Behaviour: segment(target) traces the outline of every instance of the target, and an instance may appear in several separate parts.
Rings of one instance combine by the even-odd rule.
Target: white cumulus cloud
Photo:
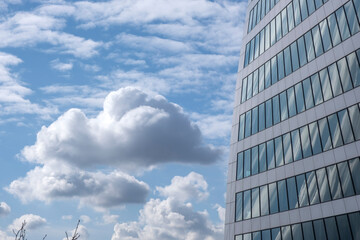
[[[8,215],[11,211],[11,209],[8,204],[4,202],[0,202],[0,217],[3,216]]]
[[[17,230],[21,228],[23,222],[25,221],[26,223],[26,229],[28,229],[29,230],[38,228],[46,224],[47,223],[46,219],[43,218],[37,215],[31,214],[27,214],[15,219],[12,224],[9,225],[8,228],[10,231],[15,230]]]

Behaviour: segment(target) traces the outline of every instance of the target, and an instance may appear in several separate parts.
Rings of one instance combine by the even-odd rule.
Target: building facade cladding
[[[360,0],[249,0],[238,72],[231,139],[226,203],[225,240],[251,240],[360,239]]]

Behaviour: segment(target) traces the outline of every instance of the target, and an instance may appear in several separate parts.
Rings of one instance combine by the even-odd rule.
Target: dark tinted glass
[[[304,158],[308,157],[312,155],[311,148],[311,144],[309,136],[308,126],[305,126],[301,128],[300,129],[301,143],[302,147],[303,155]]]
[[[279,211],[278,206],[278,201],[277,190],[276,183],[272,183],[270,184],[269,185],[269,191],[270,207],[270,214],[275,213]]]
[[[350,226],[347,215],[340,215],[342,216],[337,216],[336,219],[339,231],[340,238],[341,240],[345,240],[352,239],[351,231]]]
[[[294,88],[289,88],[287,91],[288,106],[289,110],[289,117],[291,117],[295,115],[296,115],[296,108],[295,97]]]
[[[267,170],[266,155],[266,144],[264,143],[259,145],[259,171],[262,172],[266,171]]]
[[[275,141],[271,140],[266,143],[267,147],[267,165],[268,169],[271,169],[275,167],[275,163],[274,148],[274,142]]]
[[[309,240],[314,240],[315,238],[314,239],[314,234],[312,222],[304,222],[306,223],[302,223],[303,232],[304,234],[304,239]]]
[[[319,196],[317,184],[315,171],[311,171],[313,172],[306,173],[307,184],[309,197],[310,202],[311,206],[313,204],[319,203]]]
[[[358,61],[355,53],[351,53],[351,54],[347,56],[347,61],[350,71],[350,72],[354,87],[356,87],[360,85],[360,74],[359,67],[360,69],[359,63]]]
[[[295,224],[291,226],[292,228],[292,230],[293,240],[303,240],[303,236],[302,231],[301,224]]]
[[[313,90],[314,101],[315,105],[317,105],[323,102],[323,99],[321,87],[320,83],[319,76],[318,74],[313,74],[315,75],[311,76],[312,92]],[[305,87],[304,88],[305,90]]]
[[[353,88],[349,71],[346,60],[346,58],[343,58],[338,61],[337,62],[338,70],[339,68],[339,73],[342,85],[344,92],[351,90]]]
[[[275,228],[271,229],[272,240],[281,240],[281,233],[280,228]]]
[[[304,111],[305,109],[304,98],[303,94],[302,85],[301,83],[298,83],[295,87],[296,100],[297,112],[300,113]]]
[[[239,152],[241,153],[238,153],[237,158],[237,180],[242,179],[243,177],[243,152]]]
[[[307,187],[306,183],[305,174],[301,174],[301,175],[296,176],[297,188],[298,196],[299,206],[302,207],[309,205],[308,194]]]
[[[351,174],[353,181],[355,189],[356,194],[360,194],[360,165],[359,158],[354,158],[356,159],[349,160],[349,163]]]
[[[252,109],[252,129],[251,134],[254,134],[258,132],[258,107],[256,107]]]
[[[261,212],[261,216],[268,215],[269,213],[269,206],[268,193],[268,189],[267,185],[260,187],[260,194]]]
[[[249,136],[250,136],[251,132],[251,111],[247,111],[249,112],[246,112],[245,117],[245,136],[244,136],[245,138]]]
[[[360,138],[360,113],[359,109],[357,105],[351,106],[353,107],[348,108],[349,112],[349,115],[352,127],[355,137],[356,140],[359,140]]]
[[[302,159],[302,152],[300,139],[299,130],[297,129],[291,132],[291,137],[293,152],[294,160],[296,161]]]
[[[305,100],[305,104],[307,110],[308,109],[314,106],[314,101],[312,93],[310,78],[307,78],[302,82],[303,86]]]
[[[279,97],[277,94],[276,96],[272,98],[273,114],[273,123],[274,125],[280,122],[280,112]]]
[[[331,165],[333,166],[329,166],[326,168],[328,176],[330,188],[332,199],[336,199],[341,198],[343,197],[338,174],[337,170],[336,165]]]
[[[355,194],[354,189],[352,182],[350,173],[349,169],[348,164],[347,162],[343,162],[338,164],[337,165],[341,184],[344,196],[345,197],[351,196]]]
[[[348,113],[347,109],[345,109],[337,113],[338,115],[341,130],[343,139],[345,144],[349,143],[354,141],[354,136],[352,130]]]
[[[260,103],[258,110],[259,108],[259,114],[258,112],[259,118],[259,129],[257,130],[261,131],[265,129],[265,105],[263,102],[261,105]]]
[[[327,235],[329,240],[338,240],[339,238],[338,232],[336,224],[336,221],[334,217],[330,217],[332,218],[328,218],[324,219],[326,228]]]
[[[327,240],[325,229],[324,223],[322,219],[314,221],[313,222],[315,232],[316,240]]]
[[[353,238],[357,240],[360,239],[360,227],[359,229],[360,223],[360,213],[358,212],[350,214],[349,213],[349,218],[351,229],[353,234]]]
[[[276,165],[277,167],[283,165],[284,165],[283,151],[282,138],[281,136],[275,139],[275,149],[276,161]]]
[[[284,151],[285,163],[289,163],[293,161],[292,149],[290,133],[288,133],[283,135],[283,141]]]
[[[244,154],[244,177],[247,177],[251,175],[251,154],[250,149],[248,150],[246,150]]]
[[[332,149],[332,144],[330,136],[329,126],[328,125],[327,118],[323,118],[323,119],[318,120],[318,124],[321,138],[322,146],[322,147],[324,151],[331,149]]]
[[[249,190],[244,192],[243,193],[243,199],[244,203],[243,208],[243,219],[250,219],[251,217],[251,190]]]
[[[334,114],[329,116],[328,115],[328,119],[331,136],[334,148],[339,146],[343,145],[343,142],[340,130],[340,126],[336,114]]]
[[[283,240],[292,240],[291,229],[291,227],[289,226],[283,226],[285,227],[281,227],[282,237]]]
[[[270,98],[265,104],[266,104],[266,128],[268,128],[273,125],[272,112],[272,102]]]
[[[309,124],[309,128],[310,136],[311,141],[312,151],[314,155],[319,153],[323,151],[322,150],[320,139],[317,122],[316,122]]]
[[[316,170],[317,181],[318,182],[319,190],[319,191],[321,202],[323,202],[331,200],[330,192],[329,190],[329,186],[327,178],[325,169],[321,168],[323,169]]]
[[[236,194],[236,208],[235,221],[241,221],[242,219],[242,215],[243,199],[243,193],[241,192]]]
[[[291,178],[286,179],[287,185],[288,195],[289,205],[289,209],[293,209],[298,207],[298,202],[296,186],[295,177],[291,177]]]

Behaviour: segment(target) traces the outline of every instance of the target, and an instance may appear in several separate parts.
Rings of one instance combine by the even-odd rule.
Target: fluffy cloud
[[[200,179],[201,184],[195,184],[195,188],[199,189],[195,192],[203,191],[205,185],[207,185],[202,176],[196,173],[191,173],[185,177],[174,177],[172,181],[171,185],[161,188],[164,191],[171,189],[177,189],[174,196],[170,196],[164,200],[158,199],[151,199],[147,202],[142,210],[140,210],[140,214],[138,222],[119,223],[115,225],[112,240],[153,240],[157,239],[168,240],[195,240],[199,239],[210,240],[221,239],[223,234],[222,224],[218,226],[210,222],[208,213],[206,211],[200,212],[194,210],[191,203],[183,200],[186,198],[177,198],[179,193],[182,191],[185,195],[189,193],[188,188],[192,188],[189,186],[183,189],[179,188],[179,182],[186,183],[187,182],[194,177]],[[167,195],[171,194],[168,190]]]
[[[86,223],[90,222],[91,220],[91,218],[89,216],[85,215],[81,215],[80,218],[81,222]]]
[[[79,236],[81,240],[85,240],[89,239],[89,234],[87,228],[83,225],[80,224],[77,229],[77,232],[76,232]],[[76,229],[74,229],[69,233],[68,234],[70,239],[73,235],[74,237],[75,231]],[[68,240],[68,238],[63,238],[63,240]]]
[[[59,59],[57,59],[52,61],[51,62],[51,66],[52,68],[62,72],[71,70],[73,67],[73,63],[71,62],[66,63],[64,62],[60,62]]]
[[[29,230],[38,228],[46,224],[47,223],[46,219],[43,218],[37,215],[29,214],[27,214],[20,217],[21,218],[16,218],[13,222],[13,223],[8,226],[8,228],[11,232],[14,228],[14,230],[17,230],[21,228],[23,222],[25,221],[26,223],[26,229],[28,229]]]
[[[181,201],[186,201],[191,199],[202,200],[206,199],[209,194],[207,190],[208,185],[203,176],[194,172],[190,172],[186,177],[176,176],[171,180],[171,185],[164,187],[156,187],[157,191],[163,196],[167,197],[171,197]]]
[[[220,154],[219,150],[203,145],[201,132],[184,114],[179,106],[169,102],[163,97],[159,95],[152,97],[139,90],[128,87],[109,94],[104,101],[104,109],[97,117],[88,119],[83,112],[77,109],[71,109],[60,117],[48,127],[43,127],[37,136],[37,140],[34,145],[25,147],[22,152],[22,157],[28,161],[44,164],[51,162],[65,162],[76,166],[87,167],[97,165],[111,165],[119,167],[124,170],[137,170],[155,166],[160,163],[173,162],[208,164],[217,160]]]
[[[10,213],[11,212],[11,208],[9,207],[7,203],[3,202],[0,202],[0,217],[3,216],[4,216]]]

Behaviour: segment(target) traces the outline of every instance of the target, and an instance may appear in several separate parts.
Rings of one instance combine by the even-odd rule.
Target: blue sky
[[[46,233],[49,239],[63,239],[65,231],[71,232],[79,218],[81,239],[143,240],[152,239],[222,239],[222,234],[229,142],[235,81],[247,2],[224,0],[184,0],[180,1],[158,0],[71,1],[53,0],[2,0],[0,4],[0,227],[0,239],[13,239],[12,232],[25,219],[28,224],[28,240],[39,239]]]

